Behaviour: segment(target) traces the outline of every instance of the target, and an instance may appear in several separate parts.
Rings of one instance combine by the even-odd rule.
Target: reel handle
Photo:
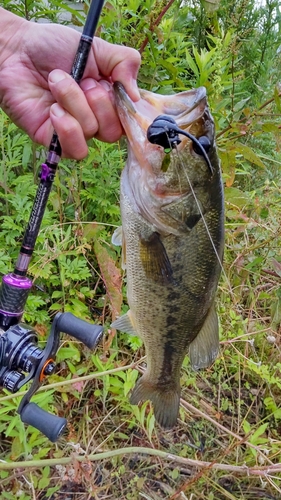
[[[67,313],[58,313],[56,316],[56,328],[61,332],[66,333],[73,337],[82,342],[90,349],[94,349],[97,345],[102,337],[103,331],[103,326],[91,324],[85,321],[78,318],[71,313]]]
[[[44,410],[34,403],[27,403],[21,411],[20,414],[21,420],[25,423],[34,427],[44,434],[51,442],[56,442],[64,431],[68,421],[64,418],[51,414]]]
[[[50,441],[55,442],[60,436],[68,423],[66,419],[49,413],[42,409],[34,403],[30,403],[31,398],[40,386],[45,375],[52,373],[54,366],[53,360],[59,347],[60,332],[66,333],[75,338],[81,341],[90,349],[95,348],[101,338],[103,331],[103,327],[97,325],[91,324],[76,317],[70,313],[58,313],[54,319],[52,327],[45,349],[39,353],[39,362],[34,363],[34,368],[24,380],[18,384],[18,388],[32,378],[33,381],[28,391],[23,397],[17,411],[20,415],[22,421],[40,430]],[[47,367],[49,369],[46,373]]]

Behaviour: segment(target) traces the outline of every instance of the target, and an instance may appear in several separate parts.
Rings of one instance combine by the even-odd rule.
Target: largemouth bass
[[[144,342],[147,358],[147,368],[144,374],[137,382],[130,399],[132,405],[148,399],[152,401],[156,420],[163,428],[171,428],[176,424],[180,400],[180,371],[185,355],[189,352],[192,368],[197,369],[209,366],[216,358],[219,348],[218,321],[214,300],[220,274],[223,251],[224,230],[223,191],[219,161],[216,150],[214,123],[208,108],[205,88],[201,87],[170,96],[157,95],[147,91],[141,91],[141,100],[133,104],[120,83],[116,83],[114,87],[117,110],[128,140],[128,159],[121,177],[121,203],[123,260],[127,275],[128,313],[113,322],[112,327],[139,336]],[[196,137],[205,139],[208,163],[200,150],[195,152],[191,139],[181,136],[182,142],[167,154],[161,146],[149,143],[146,131],[156,117],[164,114],[172,117],[180,128]],[[113,243],[122,244],[118,230],[113,236]]]

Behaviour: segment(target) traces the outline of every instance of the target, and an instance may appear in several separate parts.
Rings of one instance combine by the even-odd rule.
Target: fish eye
[[[203,156],[202,148],[203,149],[204,149],[206,153],[208,153],[211,147],[211,143],[207,136],[202,136],[197,139],[198,143],[199,141],[200,146],[194,142],[193,145],[193,149],[198,155]]]

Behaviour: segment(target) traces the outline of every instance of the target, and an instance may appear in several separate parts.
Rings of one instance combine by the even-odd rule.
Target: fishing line
[[[176,151],[176,153],[187,180],[201,217],[207,233],[213,248],[215,254],[220,266],[223,275],[225,279],[231,296],[238,309],[242,310],[236,302],[235,297],[232,289],[231,284],[225,271],[223,265],[216,248],[211,234],[207,223],[205,219],[195,192],[186,170],[179,151],[177,146],[172,148]],[[259,366],[261,365],[261,361],[255,348],[254,343],[254,338],[253,340],[248,341],[257,360],[257,362],[250,360],[254,365]],[[232,347],[244,358],[248,360],[249,359],[240,352],[240,351],[236,349],[234,345]]]
[[[187,180],[192,194],[196,203],[199,212],[201,217],[207,233],[217,259],[221,269],[222,273],[224,276],[226,280],[229,290],[233,296],[233,292],[228,278],[223,266],[222,262],[215,245],[210,231],[208,227],[208,225],[206,221],[195,192],[186,170],[179,151],[177,147],[177,146],[173,148],[175,150]]]
[[[180,129],[174,119],[168,115],[158,115],[147,129],[147,139],[153,144],[157,144],[163,147],[166,153],[170,153],[172,150],[176,150],[182,168],[187,180],[204,225],[218,262],[222,273],[225,278],[226,282],[234,303],[236,303],[234,294],[232,290],[231,285],[225,271],[211,234],[192,185],[183,162],[182,162],[180,153],[177,146],[182,142],[178,135],[183,135],[192,141],[194,151],[204,159],[212,176],[214,173],[214,169],[210,161],[208,154],[211,144],[207,136],[202,136],[197,138],[185,130]],[[178,171],[178,177],[180,180],[180,175]]]

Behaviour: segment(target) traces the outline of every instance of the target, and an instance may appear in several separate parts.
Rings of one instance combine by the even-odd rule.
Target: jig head
[[[175,121],[172,117],[165,115],[160,115],[154,119],[154,120],[147,130],[147,137],[150,143],[161,145],[166,150],[174,149],[181,143],[181,139],[179,138],[179,134],[184,135],[192,141],[194,151],[198,154],[202,156],[205,160],[212,175],[214,171],[207,153],[211,146],[209,139],[205,136],[199,137],[198,139],[190,133],[183,130],[178,127]]]

